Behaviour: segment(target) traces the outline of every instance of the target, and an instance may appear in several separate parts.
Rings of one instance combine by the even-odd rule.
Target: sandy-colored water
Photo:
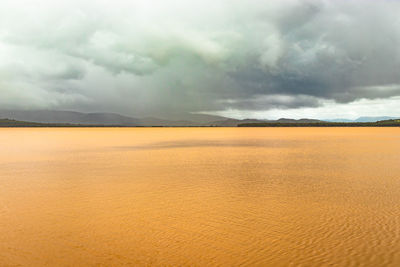
[[[223,128],[53,129],[44,129],[0,129],[0,266],[274,266],[324,266],[400,266],[400,128]]]

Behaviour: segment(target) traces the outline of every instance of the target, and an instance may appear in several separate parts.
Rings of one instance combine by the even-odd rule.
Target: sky
[[[172,116],[179,113],[198,113],[215,114],[239,118],[275,119],[280,117],[329,119],[338,118],[356,118],[360,116],[400,116],[400,1],[390,0],[140,0],[0,0],[0,109],[44,109],[73,110],[85,112],[113,112],[134,116]]]

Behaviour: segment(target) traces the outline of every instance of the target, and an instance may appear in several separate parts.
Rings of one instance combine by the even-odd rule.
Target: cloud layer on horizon
[[[204,0],[200,1],[164,0],[147,1],[143,0],[125,1],[72,0],[66,1],[34,0],[4,0],[0,5],[0,104],[2,108],[36,108],[72,109],[84,111],[111,111],[140,116],[181,112],[221,112],[234,109],[238,117],[242,111],[256,113],[271,110],[289,110],[317,108],[333,104],[341,105],[365,99],[390,101],[400,94],[400,2],[392,0],[288,0],[284,1],[250,0]]]

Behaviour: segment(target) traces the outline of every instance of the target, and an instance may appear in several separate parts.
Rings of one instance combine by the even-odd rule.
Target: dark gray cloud
[[[221,0],[185,1],[181,0],[129,1],[118,0],[110,2],[89,0],[77,1],[23,0],[5,0],[0,3],[0,105],[7,108],[42,108],[75,109],[85,111],[110,111],[136,115],[149,115],[182,112],[207,112],[233,110],[238,113],[248,111],[289,110],[322,106],[328,103],[349,103],[363,99],[387,99],[400,95],[400,1],[379,0],[289,0],[285,1],[249,0]]]

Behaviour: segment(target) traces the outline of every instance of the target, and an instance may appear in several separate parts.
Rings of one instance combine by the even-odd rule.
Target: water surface
[[[72,128],[4,129],[0,131],[0,266],[280,266],[319,266],[323,265],[346,266],[400,266],[400,128],[120,128]]]

